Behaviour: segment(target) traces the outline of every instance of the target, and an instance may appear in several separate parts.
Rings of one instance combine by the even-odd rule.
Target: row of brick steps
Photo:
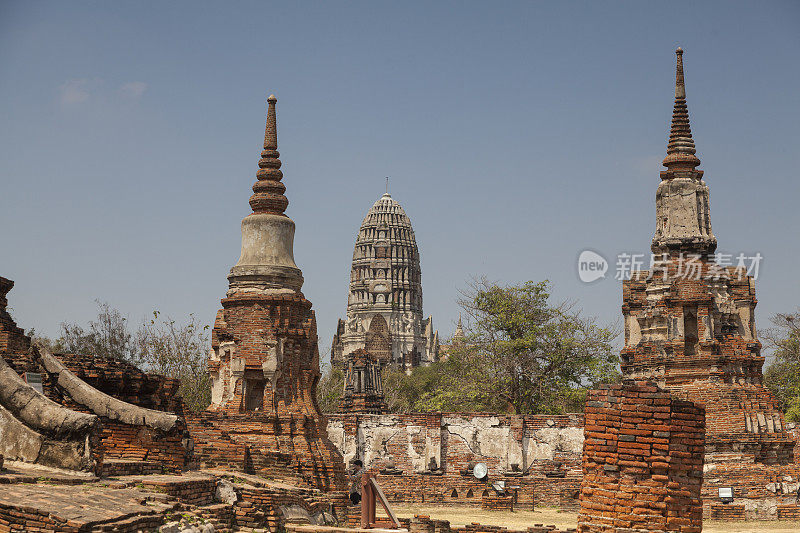
[[[152,461],[140,460],[112,459],[104,459],[102,467],[102,477],[111,477],[137,475],[144,475],[159,474],[163,473],[163,469],[160,463]]]
[[[316,489],[300,488],[291,484],[244,473],[219,470],[186,472],[181,475],[169,474],[149,474],[121,475],[105,478],[58,471],[27,464],[8,462],[9,469],[0,471],[0,484],[6,484],[0,495],[0,533],[29,531],[78,533],[114,531],[121,532],[152,531],[164,524],[179,521],[214,525],[216,531],[226,532],[265,528],[274,531],[282,527],[285,523],[308,524],[326,514],[332,520],[331,507],[332,499],[340,509],[348,499],[345,493],[329,496]],[[226,480],[236,493],[238,500],[234,503],[219,503],[215,502],[219,480]],[[148,471],[149,465],[139,462],[115,463],[110,472]]]

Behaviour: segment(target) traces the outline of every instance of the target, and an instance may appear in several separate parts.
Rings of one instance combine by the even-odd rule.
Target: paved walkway
[[[12,506],[26,511],[50,515],[56,520],[82,526],[87,524],[108,522],[120,520],[130,516],[141,515],[159,514],[174,507],[174,504],[162,503],[163,496],[136,488],[117,489],[92,485],[60,485],[56,487],[46,484],[33,484],[22,483],[6,485],[0,491],[0,506]]]

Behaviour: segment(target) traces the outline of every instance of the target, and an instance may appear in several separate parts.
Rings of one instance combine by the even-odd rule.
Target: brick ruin
[[[288,521],[331,524],[346,515],[347,497],[343,459],[327,437],[326,424],[315,401],[319,364],[315,316],[300,290],[303,278],[292,257],[293,223],[283,212],[287,204],[277,150],[275,98],[269,100],[264,148],[250,202],[253,212],[242,221],[242,256],[229,275],[230,286],[214,325],[209,367],[213,380],[212,404],[204,413],[190,413],[183,407],[177,381],[147,374],[124,362],[75,354],[52,354],[34,346],[6,312],[7,294],[14,282],[0,277],[0,454],[8,471],[0,472],[0,482],[11,485],[0,497],[0,531],[139,531],[160,526],[178,511],[225,531],[232,527],[280,529]]]
[[[14,283],[5,278],[0,278],[0,355],[0,374],[4,378],[0,390],[0,413],[3,419],[1,453],[8,459],[99,473],[133,468],[132,464],[160,472],[164,469],[181,472],[192,464],[191,439],[181,418],[177,415],[126,402],[114,396],[119,381],[124,381],[129,399],[151,405],[180,405],[173,400],[168,400],[166,394],[174,394],[178,384],[176,380],[164,380],[148,375],[121,361],[92,359],[73,355],[54,355],[32,346],[31,340],[13,321],[7,311],[7,295]],[[106,381],[99,376],[112,372],[116,378]],[[78,376],[93,376],[96,387]],[[148,389],[152,394],[146,397],[138,395]]]
[[[624,384],[603,387],[588,394],[585,411],[585,438],[582,460],[581,504],[578,531],[582,533],[644,532],[651,531],[698,533],[702,530],[702,497],[705,409],[687,401],[678,400],[652,383],[628,381]]]
[[[293,258],[294,223],[284,212],[288,204],[277,146],[276,98],[270,95],[263,148],[250,203],[252,212],[243,219],[241,257],[228,276],[229,288],[214,323],[209,369],[212,379],[212,403],[207,410],[189,421],[197,446],[198,458],[202,466],[220,466],[296,480],[322,490],[346,490],[342,458],[327,437],[325,421],[316,402],[316,388],[320,375],[316,319],[311,304],[302,293],[303,277]]]
[[[345,492],[325,494],[294,469],[306,430],[296,425],[279,426],[286,436],[274,445],[273,466],[259,476],[248,475],[246,467],[261,448],[266,427],[275,430],[275,419],[257,413],[251,420],[229,417],[225,430],[234,426],[241,436],[252,430],[257,442],[244,446],[245,453],[237,456],[222,445],[214,452],[220,463],[199,471],[193,448],[194,438],[208,445],[210,431],[197,416],[185,411],[177,391],[178,381],[147,374],[121,361],[70,354],[53,355],[35,347],[7,314],[5,296],[14,283],[0,277],[2,293],[0,312],[0,340],[5,351],[0,353],[0,482],[5,488],[0,494],[0,532],[44,531],[51,532],[111,531],[130,532],[152,531],[178,517],[186,527],[198,523],[214,526],[216,531],[230,531],[234,528],[267,528],[274,532],[290,521],[332,524],[345,515]],[[190,437],[185,420],[194,421],[193,433]],[[175,412],[158,411],[146,406],[158,406]],[[123,398],[135,400],[141,405],[126,403]]]
[[[514,495],[515,504],[521,509],[530,509],[536,504],[576,510],[581,475],[580,464],[583,439],[583,415],[508,415],[477,413],[432,413],[375,415],[344,413],[329,415],[328,428],[329,436],[347,461],[360,458],[368,470],[376,474],[390,501],[407,503],[424,502],[479,505],[485,499],[496,495],[490,483],[503,480]],[[480,481],[473,476],[473,468],[476,463],[485,463],[488,468],[488,476]]]
[[[703,178],[689,124],[683,67],[682,50],[677,50],[675,101],[667,153],[656,197],[657,225],[651,248],[656,258],[652,270],[635,272],[631,279],[623,282],[623,310],[625,329],[625,345],[621,353],[622,373],[628,378],[653,380],[676,396],[706,406],[706,484],[704,494],[708,514],[713,500],[718,502],[717,488],[729,486],[734,488],[735,505],[744,505],[749,517],[775,516],[777,505],[793,503],[799,477],[794,451],[796,440],[788,431],[778,401],[763,384],[761,346],[756,334],[755,317],[755,281],[743,268],[721,265],[715,261],[716,239],[711,229],[709,189]]]
[[[677,56],[675,102],[670,139],[657,196],[657,225],[652,247],[659,260],[623,283],[624,347],[621,354],[625,383],[589,392],[585,415],[533,416],[463,413],[386,414],[380,379],[380,359],[391,359],[397,331],[434,340],[432,328],[422,334],[414,317],[353,314],[338,330],[363,335],[364,346],[346,353],[333,351],[348,368],[341,413],[323,418],[316,403],[319,357],[315,315],[301,290],[304,278],[293,257],[294,222],[284,213],[288,204],[277,146],[275,98],[269,97],[265,138],[250,204],[253,211],[242,220],[242,255],[228,276],[229,287],[214,321],[209,368],[213,381],[212,405],[202,413],[186,412],[177,393],[179,382],[148,374],[123,362],[74,354],[52,354],[34,347],[8,313],[6,296],[14,283],[0,276],[0,470],[0,482],[9,488],[0,494],[0,531],[136,531],[157,528],[178,511],[222,529],[264,527],[306,533],[338,530],[294,523],[356,525],[358,510],[348,505],[344,464],[357,457],[377,476],[390,502],[482,505],[486,509],[525,509],[538,504],[580,511],[579,532],[701,531],[702,519],[800,518],[794,495],[800,485],[796,428],[788,428],[776,400],[762,384],[762,358],[754,324],[755,280],[740,269],[720,266],[713,260],[717,242],[710,225],[710,199],[689,127],[681,49]],[[383,197],[357,242],[351,290],[381,306],[393,292],[422,309],[413,284],[418,282],[418,256],[392,247],[391,235],[408,240],[397,206]],[[475,524],[460,529],[422,515],[403,522],[414,533],[499,533],[503,529]],[[406,278],[393,259],[416,259],[417,278]],[[719,488],[733,487],[733,503],[720,503]],[[477,462],[487,465],[488,475],[478,480],[472,473]],[[492,482],[505,482],[506,494],[495,493]],[[419,364],[419,350],[410,350],[412,364]],[[536,524],[528,532],[557,531]]]
[[[388,411],[383,391],[380,364],[374,356],[362,349],[360,349],[347,356],[345,369],[344,391],[339,407],[341,412],[368,414],[382,414]]]
[[[681,49],[677,53],[675,101],[669,144],[657,196],[657,227],[652,248],[657,260],[652,271],[635,271],[631,279],[623,283],[623,313],[625,320],[625,345],[622,351],[622,370],[627,379],[652,380],[678,400],[690,401],[706,408],[705,483],[701,488],[706,517],[773,518],[800,513],[793,500],[800,482],[800,471],[796,462],[797,438],[787,428],[779,405],[762,383],[762,358],[754,321],[755,295],[754,280],[739,268],[717,266],[712,257],[717,245],[710,223],[710,192],[702,177],[689,125]],[[468,415],[451,415],[467,420],[472,437],[460,437],[450,430],[451,414],[359,416],[343,408],[344,413],[330,417],[329,433],[347,460],[356,456],[382,475],[396,501],[475,501],[477,492],[468,477],[458,478],[465,465],[459,459],[462,443],[467,443],[466,461],[483,461],[493,466],[499,479],[509,470],[507,457],[517,457],[525,437],[508,439],[507,435],[490,437],[499,450],[490,454],[477,453],[473,440],[487,430]],[[549,480],[555,490],[532,490],[532,485],[520,484],[519,498],[566,507],[577,505],[566,496],[572,491],[568,481]],[[719,488],[733,487],[735,502],[728,505],[719,502]],[[558,460],[569,470],[578,466],[577,455],[563,454]],[[690,279],[685,274],[690,267],[697,274]],[[433,471],[427,465],[432,458],[437,466]]]

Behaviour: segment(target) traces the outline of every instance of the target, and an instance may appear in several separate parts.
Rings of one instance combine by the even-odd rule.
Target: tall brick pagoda
[[[236,453],[244,447],[246,469],[274,476],[284,474],[298,477],[310,485],[325,490],[346,489],[343,460],[327,437],[326,424],[316,402],[316,386],[320,376],[317,329],[312,305],[301,292],[303,277],[293,258],[294,222],[284,213],[288,204],[277,146],[275,97],[270,95],[263,149],[250,202],[252,212],[243,219],[241,257],[228,276],[229,288],[214,323],[209,369],[213,381],[211,405],[201,418],[196,432],[202,461],[211,466],[218,464],[222,448],[229,447]]]
[[[667,152],[656,197],[657,224],[651,248],[657,258],[651,271],[637,271],[623,285],[623,310],[625,330],[625,345],[621,352],[623,374],[627,378],[654,380],[680,397],[705,405],[707,434],[706,447],[707,459],[783,464],[791,461],[794,442],[786,431],[783,414],[774,396],[763,386],[761,345],[757,338],[754,311],[756,305],[755,280],[742,268],[719,265],[714,254],[718,242],[711,229],[709,189],[703,179],[690,129],[683,70],[682,50],[678,47],[674,109]]]

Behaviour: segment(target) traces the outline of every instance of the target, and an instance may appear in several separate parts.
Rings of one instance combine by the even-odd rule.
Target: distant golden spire
[[[682,55],[684,51],[679,47],[676,51],[677,60],[676,65],[676,75],[675,98],[672,120],[668,145],[667,154],[662,164],[670,170],[691,170],[698,166],[700,161],[696,156],[696,149],[691,133],[686,96]]]
[[[257,181],[253,186],[254,193],[249,201],[254,213],[269,213],[282,215],[288,205],[288,200],[284,194],[286,187],[281,182],[283,175],[280,169],[281,164],[277,147],[276,105],[277,98],[271,94],[268,98],[268,108],[264,142],[261,158],[258,164]]]

